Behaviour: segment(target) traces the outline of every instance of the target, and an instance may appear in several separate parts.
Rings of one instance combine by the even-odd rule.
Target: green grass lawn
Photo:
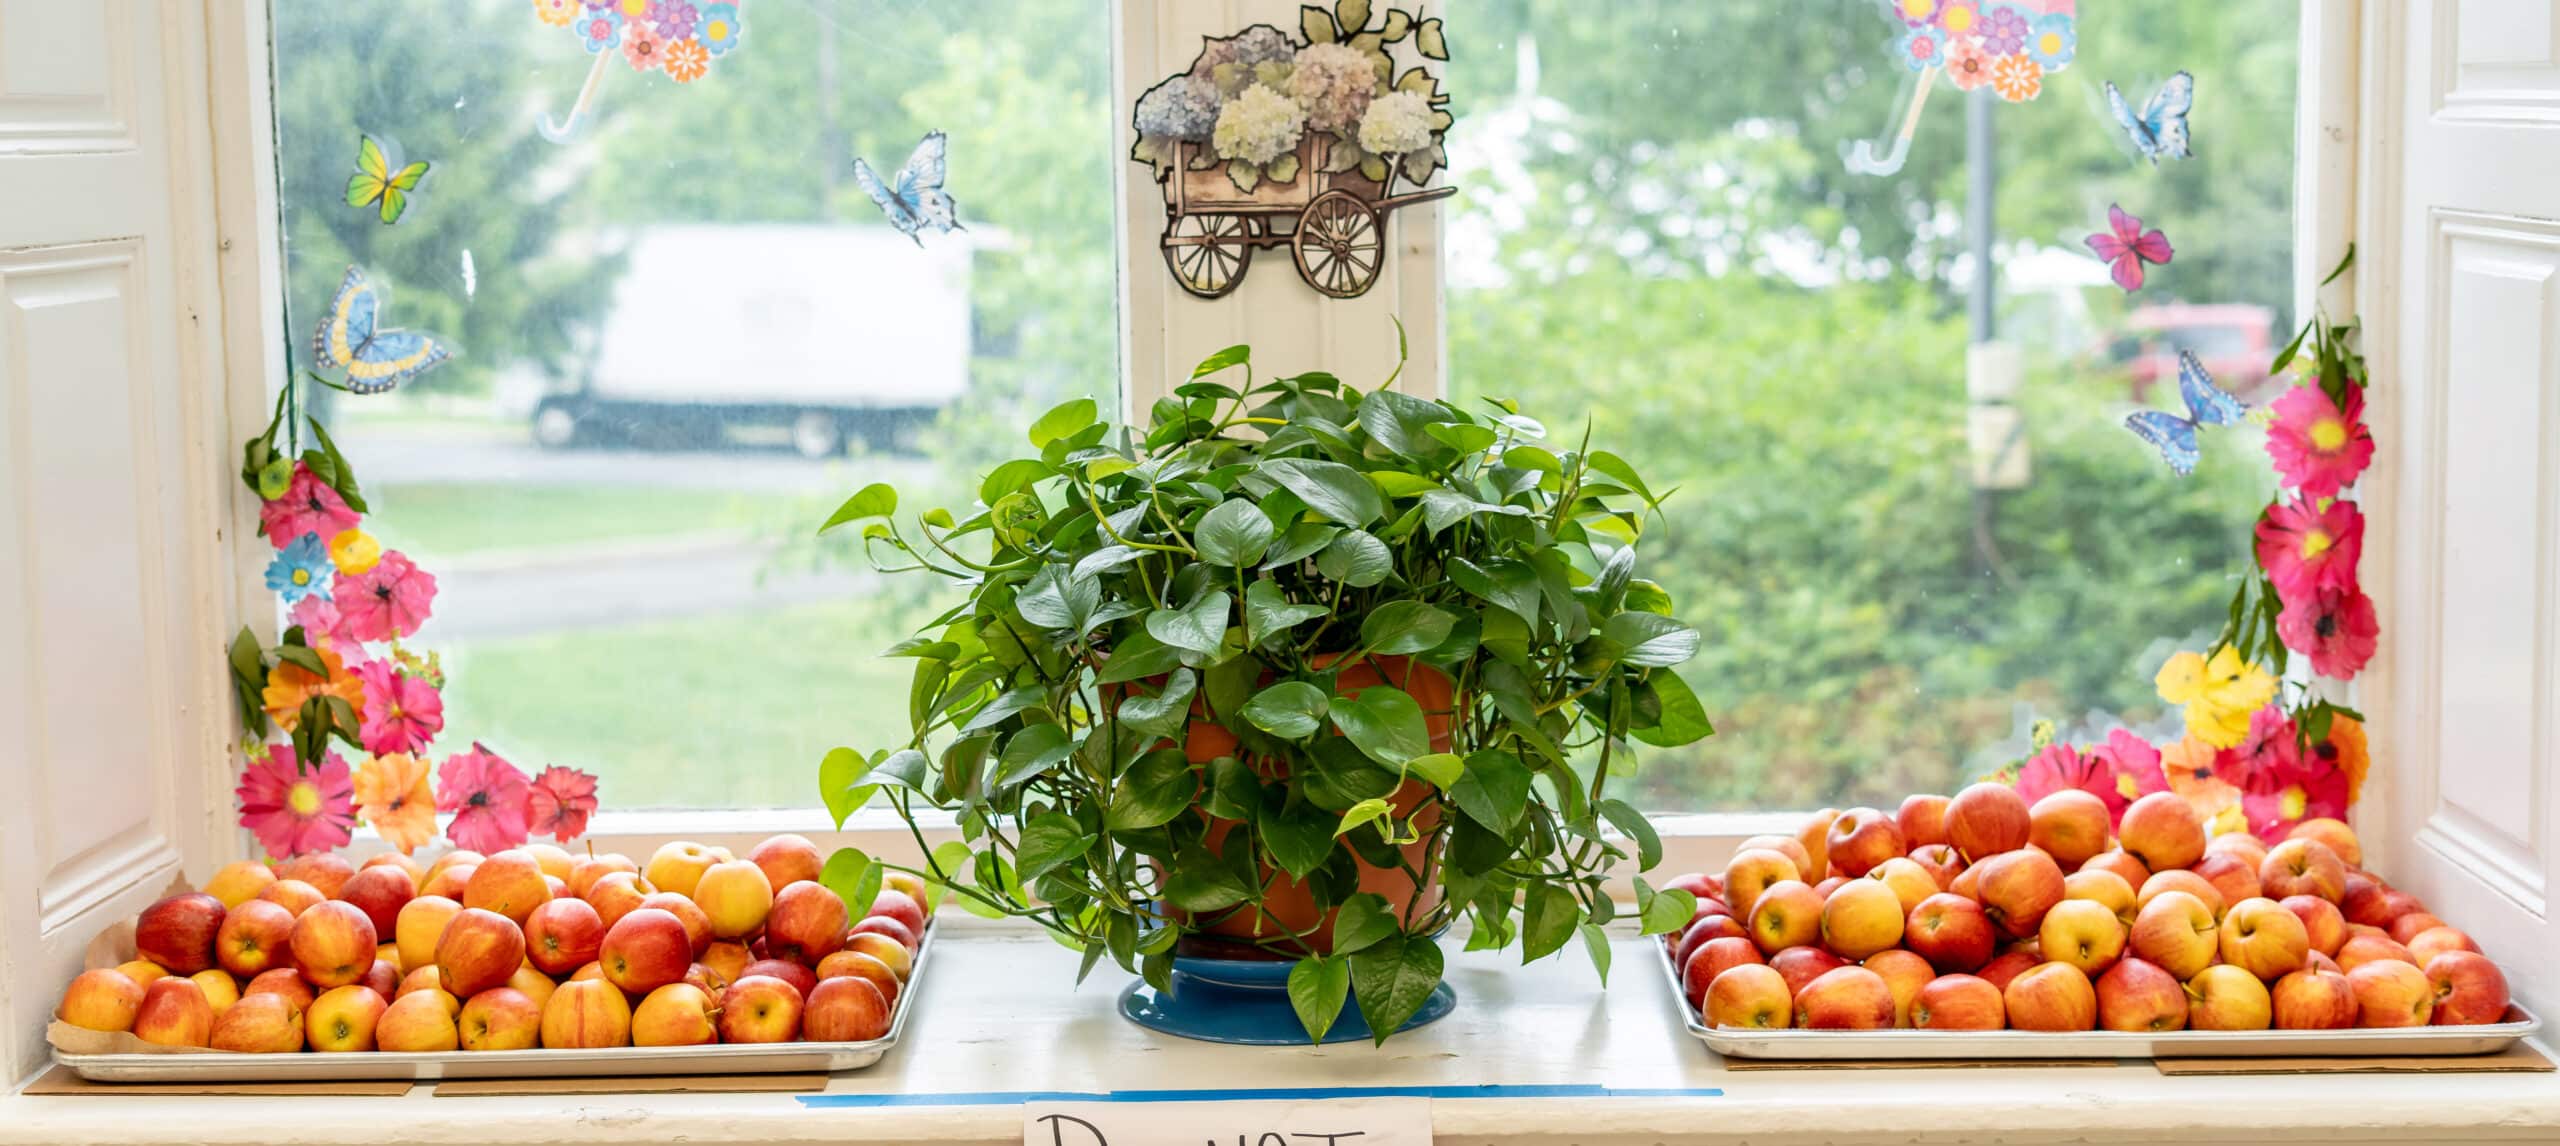
[[[817,806],[816,765],[828,748],[847,744],[868,751],[903,739],[911,661],[875,655],[902,635],[907,618],[866,600],[467,644],[442,650],[451,673],[445,720],[454,737],[476,737],[529,773],[556,762],[596,773],[607,809]],[[439,744],[447,752],[467,744]]]
[[[778,494],[606,485],[535,486],[496,482],[396,485],[366,490],[384,544],[426,559],[505,550],[525,550],[769,527],[779,522],[822,520],[825,511],[816,500]]]

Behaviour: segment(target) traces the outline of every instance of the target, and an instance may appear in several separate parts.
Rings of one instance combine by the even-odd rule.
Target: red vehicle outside
[[[2138,308],[2128,316],[2124,330],[2106,347],[2106,358],[2129,369],[2135,402],[2147,402],[2155,384],[2175,385],[2180,350],[2192,350],[2220,386],[2245,400],[2268,381],[2275,315],[2270,308],[2248,304],[2168,304]]]

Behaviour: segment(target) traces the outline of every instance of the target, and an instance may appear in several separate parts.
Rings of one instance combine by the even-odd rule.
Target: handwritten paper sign
[[[1024,1105],[1023,1146],[1431,1146],[1430,1100],[1417,1096],[1263,1101],[1093,1102],[1029,1102]]]

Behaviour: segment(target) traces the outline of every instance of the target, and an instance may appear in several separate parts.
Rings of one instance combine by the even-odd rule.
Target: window
[[[1117,384],[1111,16],[1107,0],[975,0],[967,5],[754,0],[732,51],[696,58],[634,52],[633,36],[591,55],[581,5],[483,1],[451,5],[274,5],[277,154],[288,282],[287,348],[297,369],[311,366],[310,336],[352,264],[390,292],[385,325],[432,332],[456,349],[453,360],[382,397],[309,392],[366,483],[376,534],[440,578],[434,618],[415,641],[449,669],[446,743],[482,739],[524,765],[574,764],[599,774],[611,809],[812,807],[818,756],[862,729],[901,726],[905,666],[870,656],[930,610],[903,585],[878,581],[851,550],[812,541],[813,527],[850,491],[882,477],[954,504],[1026,417],[1072,394],[1112,394]],[[949,186],[966,229],[909,241],[856,184],[854,155],[892,175],[933,129],[949,132]],[[390,162],[432,164],[395,224],[347,201],[362,134],[391,146]],[[705,22],[729,14],[702,0],[682,6]]]
[[[1656,485],[1680,485],[1645,548],[1651,572],[1708,636],[1702,656],[1684,668],[1722,733],[1680,753],[1650,753],[1638,786],[1649,809],[1708,811],[1886,803],[1912,791],[1948,791],[2025,753],[2031,720],[2051,719],[2069,736],[2117,724],[2165,732],[2151,676],[2172,645],[2194,646],[2218,628],[2267,481],[2254,425],[2208,430],[2203,464],[2182,480],[2121,424],[2132,409],[2176,407],[2176,352],[2192,349],[2222,384],[2254,402],[2271,355],[2293,328],[2293,142],[2298,12],[2286,4],[2080,5],[2076,60],[2031,102],[1994,105],[1986,161],[1996,178],[1996,336],[2018,349],[2024,379],[2015,396],[2026,468],[1977,485],[1968,392],[1967,107],[1943,78],[1921,113],[1905,167],[1889,176],[1851,174],[1842,156],[1898,123],[1912,76],[1886,55],[1891,33],[1875,0],[1518,1],[1478,9],[1449,85],[1471,99],[1453,136],[1447,313],[1453,395],[1516,397],[1578,437],[1581,418]],[[2114,80],[2136,104],[2179,68],[2197,76],[2192,160],[2143,163],[2108,113],[2100,81]],[[2167,231],[2177,253],[2137,294],[2117,290],[2081,239],[2105,227],[2110,202]]]

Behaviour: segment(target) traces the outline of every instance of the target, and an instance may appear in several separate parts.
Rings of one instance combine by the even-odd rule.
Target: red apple
[[[2029,842],[2031,826],[2030,808],[2012,787],[1987,781],[1969,786],[1954,796],[1945,815],[1947,842],[1971,862],[1979,863],[1988,857],[2021,849]]]
[[[2005,933],[2016,938],[2036,934],[2045,913],[2064,899],[2064,876],[2051,857],[2039,851],[2021,849],[1997,854],[1978,862],[1970,871],[1978,871],[1980,897],[1987,917]]]
[[[2220,925],[2218,947],[2221,960],[2258,976],[2263,981],[2274,981],[2305,967],[2310,947],[2307,928],[2296,914],[2271,899],[2256,897],[2240,901],[2231,908]]]
[[[2478,1025],[2504,1021],[2510,1004],[2509,987],[2503,974],[2494,962],[2474,950],[2449,950],[2434,956],[2423,968],[2434,994],[2430,1021],[2437,1025]]]
[[[395,996],[401,977],[396,965],[387,960],[377,957],[365,975],[357,984],[374,990],[387,1001]]]
[[[276,903],[252,898],[228,912],[222,921],[216,935],[215,948],[217,960],[223,969],[243,978],[253,977],[274,966],[289,965],[291,956],[289,944],[297,920],[288,909]]]
[[[606,927],[593,906],[576,898],[551,899],[533,909],[523,928],[529,961],[544,974],[556,977],[567,975],[599,955]]]
[[[2104,871],[2111,872],[2124,879],[2129,886],[2138,890],[2150,878],[2151,872],[2142,862],[2119,849],[2111,849],[2092,857],[2080,866],[2080,871]]]
[[[1997,932],[1982,908],[1973,901],[1957,895],[1942,893],[1930,896],[1913,909],[1905,924],[1905,943],[1942,974],[1975,971],[1991,960],[1997,945]]]
[[[2384,928],[2389,937],[2407,946],[2417,935],[2435,928],[2449,926],[2430,912],[2416,911],[2393,918]]]
[[[2222,964],[2207,967],[2188,982],[2187,989],[2189,1000],[2189,1027],[2196,1030],[2264,1030],[2272,1025],[2272,997],[2264,982],[2243,968]]]
[[[442,989],[465,1001],[481,992],[504,984],[526,960],[526,943],[520,927],[506,916],[483,909],[472,908],[461,911],[447,924],[438,943],[435,956]]]
[[[564,879],[570,894],[585,899],[595,884],[605,875],[618,872],[632,874],[636,877],[639,869],[636,863],[626,856],[616,853],[599,856],[577,857],[572,862],[569,873]]]
[[[233,1053],[295,1053],[304,1050],[304,1019],[286,998],[272,994],[245,997],[215,1018],[210,1029],[209,1045],[215,1050]]]
[[[2262,894],[2280,899],[2298,895],[2309,895],[2343,904],[2347,883],[2347,869],[2337,854],[2318,841],[2306,838],[2286,840],[2270,849],[2259,870]]]
[[[792,986],[804,1000],[819,980],[811,968],[784,960],[767,958],[751,963],[745,968],[739,978],[759,976],[779,979]]]
[[[2361,866],[2362,857],[2360,843],[2355,832],[2344,823],[2333,818],[2313,818],[2297,823],[2287,836],[2287,840],[2300,839],[2319,841],[2350,867]]]
[[[58,1020],[91,1030],[117,1032],[130,1030],[146,994],[145,987],[118,970],[100,968],[82,972],[73,978],[56,1013]]]
[[[2140,908],[2127,942],[2131,953],[2183,979],[2191,979],[2211,964],[2219,951],[2219,926],[2209,906],[2189,892],[2171,890],[2160,894]]]
[[[608,929],[599,949],[606,979],[632,996],[644,996],[661,986],[682,981],[693,961],[694,949],[683,922],[675,915],[660,908],[644,907],[632,910]]]
[[[860,952],[877,958],[892,969],[903,982],[912,972],[914,954],[909,948],[888,936],[872,932],[857,932],[848,936],[843,950]]]
[[[2007,986],[2019,975],[2041,964],[2043,960],[2033,952],[2013,949],[2000,954],[1980,968],[1975,975],[2005,993]]]
[[[707,913],[691,899],[674,893],[661,891],[649,894],[641,900],[640,906],[665,911],[676,916],[683,925],[690,943],[693,957],[698,959],[706,953],[710,944],[717,938]]]
[[[2406,943],[2413,957],[2412,962],[2425,968],[2437,955],[2455,951],[2481,953],[2480,947],[2465,933],[2451,926],[2438,926],[2421,932]]]
[[[1911,1009],[1920,989],[1936,978],[1936,973],[1925,959],[1907,950],[1893,949],[1878,952],[1866,958],[1861,965],[1884,979],[1894,1000],[1894,1027],[1907,1028],[1912,1026]]]
[[[2058,866],[2071,871],[2108,848],[2112,818],[2106,803],[2094,794],[2075,788],[2064,788],[2041,798],[2030,809],[2030,843],[2048,854]]]
[[[2066,964],[2089,976],[2097,976],[2115,964],[2124,954],[2128,936],[2127,928],[2106,905],[2088,900],[2063,900],[2048,911],[2039,927],[2038,951],[2045,959]]]
[[[1880,883],[1894,892],[1903,914],[1907,914],[1926,898],[1943,890],[1932,871],[1909,857],[1896,856],[1871,869],[1864,878]]]
[[[447,1052],[459,1049],[459,1034],[456,1020],[460,1008],[445,991],[437,990],[410,991],[394,999],[375,1026],[376,1048],[388,1052]],[[422,972],[433,972],[434,967],[425,967]]]
[[[713,995],[690,983],[676,983],[660,987],[650,993],[634,1011],[631,1020],[631,1036],[634,1046],[684,1046],[713,1044],[719,1041],[717,1019],[719,1009]]]
[[[317,994],[295,969],[289,966],[280,966],[261,973],[242,987],[242,998],[264,994],[273,994],[286,999],[297,1023],[315,999]]]
[[[2313,895],[2296,894],[2282,898],[2281,904],[2296,915],[2305,925],[2307,940],[2312,951],[2334,957],[2346,939],[2344,917],[2333,902]]]
[[[760,933],[772,908],[775,890],[762,868],[748,860],[732,860],[716,863],[705,871],[694,890],[693,899],[702,909],[713,937],[737,939]]]
[[[1743,849],[1732,858],[1724,873],[1725,901],[1746,918],[1765,889],[1774,884],[1787,881],[1802,882],[1796,862],[1785,854],[1767,849]]]
[[[1813,885],[1816,895],[1827,901],[1830,895],[1840,887],[1850,882],[1849,877],[1836,875],[1824,879]]]
[[[1788,1028],[1792,1020],[1794,991],[1785,978],[1772,968],[1757,963],[1734,966],[1712,980],[1704,994],[1701,1019],[1710,1027],[1764,1030]]]
[[[2012,979],[2004,991],[2004,1004],[2010,1023],[2015,1029],[2057,1032],[2094,1030],[2097,1019],[2097,1001],[2094,987],[2086,975],[2074,967],[2059,962],[2046,962],[2025,970]]]
[[[303,913],[296,921],[288,939],[293,963],[304,979],[322,990],[358,983],[372,969],[379,941],[369,917],[361,909],[340,900],[320,904]]]
[[[820,981],[807,997],[802,1016],[803,1037],[814,1042],[863,1042],[886,1037],[891,1021],[891,1007],[888,998],[870,981],[852,977],[839,977]]]
[[[1694,1005],[1701,1005],[1706,989],[1723,970],[1746,963],[1764,963],[1762,954],[1748,938],[1726,936],[1702,944],[1678,965],[1683,969],[1683,992]],[[844,958],[854,953],[840,953],[830,959]]]
[[[903,989],[903,983],[894,971],[875,957],[858,952],[838,951],[822,960],[814,973],[816,980],[821,983],[828,979],[847,976],[864,979],[878,988],[885,1000],[894,1007]],[[1749,953],[1749,961],[1757,962],[1760,956],[1748,940],[1736,937],[1732,942]],[[1710,957],[1710,962],[1719,962],[1729,956],[1731,949],[1727,948]]]
[[[1915,847],[1907,858],[1928,872],[1936,882],[1940,891],[1951,890],[1952,883],[1967,867],[1967,863],[1950,844],[1939,843]]]
[[[2207,843],[2207,854],[2229,854],[2248,865],[2253,873],[2261,868],[2269,849],[2267,844],[2254,835],[2246,832],[2236,832],[2210,836]]]
[[[216,951],[217,937],[227,913],[221,901],[206,893],[189,892],[166,898],[145,909],[136,920],[135,941],[140,956],[182,978],[217,965]]]
[[[1914,1028],[1936,1030],[2001,1030],[2008,1024],[2001,987],[1969,974],[1950,974],[1934,979],[1920,989],[1911,1004],[1911,1020]]]
[[[1806,1029],[1861,1030],[1886,1029],[1893,1027],[1894,1009],[1890,988],[1879,974],[1861,967],[1843,966],[1823,973],[1805,986],[1795,996],[1795,1026]]]
[[[2351,974],[2360,966],[2374,961],[2397,961],[2416,966],[2416,955],[2405,946],[2392,941],[2385,935],[2379,933],[2351,934],[2337,953],[2336,960],[2344,972]]]
[[[2189,1004],[2183,984],[2166,970],[2141,958],[2126,958],[2112,966],[2095,983],[2099,1027],[2110,1031],[2157,1032],[2182,1030],[2187,1023]]]
[[[456,1021],[461,1049],[467,1051],[512,1050],[532,1049],[540,1043],[544,1005],[520,990],[501,986],[472,995],[462,1006]]]
[[[321,993],[305,1012],[305,1038],[312,1051],[330,1053],[357,1053],[376,1050],[378,1023],[389,1007],[387,1000],[370,988],[360,985],[343,985]]]
[[[199,890],[215,897],[226,909],[235,908],[241,903],[254,899],[258,892],[276,881],[274,870],[266,864],[255,860],[244,860],[225,865]]]
[[[1831,825],[1826,837],[1828,862],[1850,878],[1859,877],[1886,860],[1904,854],[1907,846],[1894,819],[1874,808],[1858,807],[1844,812]]]
[[[1824,946],[1845,959],[1856,960],[1899,946],[1903,940],[1905,911],[1894,890],[1877,881],[1859,878],[1851,880],[1825,898],[1817,914],[1819,934]],[[1764,895],[1762,905],[1767,908],[1772,897]]]
[[[2240,857],[2229,853],[2209,852],[2188,869],[2214,886],[2228,905],[2263,896],[2262,885],[2255,867]],[[2267,896],[2272,900],[2282,897]]]
[[[406,871],[396,866],[383,865],[365,868],[350,876],[338,897],[363,911],[372,923],[378,936],[396,936],[397,920],[401,911],[416,895],[415,883]]]
[[[2164,791],[2142,796],[2126,808],[2117,829],[2120,847],[2154,873],[2189,867],[2204,855],[2206,839],[2201,818],[2183,796]]]
[[[1764,952],[1773,953],[1788,947],[1810,944],[1818,940],[1821,934],[1823,899],[1814,889],[1799,881],[1785,880],[1771,885],[1757,897],[1747,924],[1752,937]]]
[[[277,873],[280,879],[298,880],[311,885],[327,898],[340,898],[345,885],[357,870],[351,862],[333,852],[315,852],[288,858],[278,865]]]
[[[318,889],[303,881],[290,879],[280,879],[260,890],[256,897],[282,906],[297,916],[311,907],[328,899]]]
[[[883,935],[895,940],[911,952],[917,949],[921,941],[921,935],[896,918],[875,915],[867,917],[855,923],[848,933],[848,945],[852,936],[868,933]]]
[[[211,1006],[198,985],[189,979],[172,975],[155,981],[145,988],[142,1000],[137,1007],[131,1032],[145,1042],[164,1046],[209,1047],[214,1017]]]
[[[508,849],[490,856],[480,864],[465,883],[461,900],[465,907],[491,911],[504,916],[521,926],[534,908],[552,897],[537,858],[521,849]]]
[[[1915,794],[1906,797],[1900,806],[1895,817],[1896,826],[1907,846],[1915,850],[1924,846],[1948,844],[1947,819],[1951,801],[1947,796],[1931,794]]]
[[[2230,902],[2223,897],[2220,889],[2204,878],[2189,870],[2177,869],[2160,871],[2147,880],[2137,892],[2137,909],[2168,891],[2178,891],[2190,895],[2206,905],[2218,921],[2227,911]]]
[[[1688,872],[1671,878],[1662,885],[1664,890],[1678,889],[1690,892],[1694,898],[1701,900],[1722,899],[1722,883],[1720,878],[1699,872]]]
[[[1782,976],[1792,997],[1821,975],[1847,965],[1843,960],[1817,947],[1801,946],[1784,949],[1771,956],[1768,965]]]
[[[2287,1030],[2326,1030],[2352,1028],[2359,1017],[2359,1006],[2352,988],[2344,976],[2334,971],[2308,968],[2285,975],[2277,981],[2272,989],[2273,1027]]]
[[[410,971],[433,963],[438,944],[446,927],[461,908],[457,902],[442,897],[422,896],[413,899],[401,909],[395,927],[394,936],[402,967]]]
[[[2129,929],[2137,916],[2139,903],[2135,889],[2112,870],[2085,868],[2065,876],[2064,896],[2066,900],[2084,900],[2101,904],[2115,914],[2120,922]]]
[[[573,980],[560,986],[543,1009],[540,1030],[541,1046],[550,1049],[584,1049],[618,1047],[630,1044],[633,1017],[626,994],[613,984],[602,979]],[[679,932],[681,924],[668,923]]]
[[[2369,961],[2350,968],[2346,976],[2359,1005],[2359,1025],[2365,1027],[2408,1027],[2429,1025],[2439,988],[2426,973],[2406,961],[2385,958]]]
[[[584,898],[598,911],[601,921],[609,929],[627,913],[640,907],[651,892],[645,890],[638,876],[627,872],[612,872],[599,877]]]
[[[721,859],[708,848],[689,841],[673,841],[662,846],[651,856],[642,873],[649,884],[659,890],[691,896],[702,874]]]
[[[769,951],[776,958],[812,966],[841,949],[849,928],[849,913],[840,895],[818,883],[800,881],[785,886],[777,893],[765,925],[765,939]]]
[[[792,1041],[800,1032],[804,994],[792,984],[771,976],[752,973],[736,981],[722,997],[719,1024],[723,1043],[768,1043]]]
[[[1810,852],[1804,843],[1792,836],[1765,834],[1746,838],[1737,847],[1737,851],[1758,850],[1774,851],[1789,857],[1795,868],[1795,873],[1792,877],[1808,883],[1816,882],[1822,877],[1822,870],[1814,865]]]
[[[1831,866],[1828,850],[1828,836],[1830,829],[1842,813],[1837,809],[1825,808],[1812,814],[1800,826],[1795,834],[1807,862],[1799,877],[1807,879],[1827,873]]]

